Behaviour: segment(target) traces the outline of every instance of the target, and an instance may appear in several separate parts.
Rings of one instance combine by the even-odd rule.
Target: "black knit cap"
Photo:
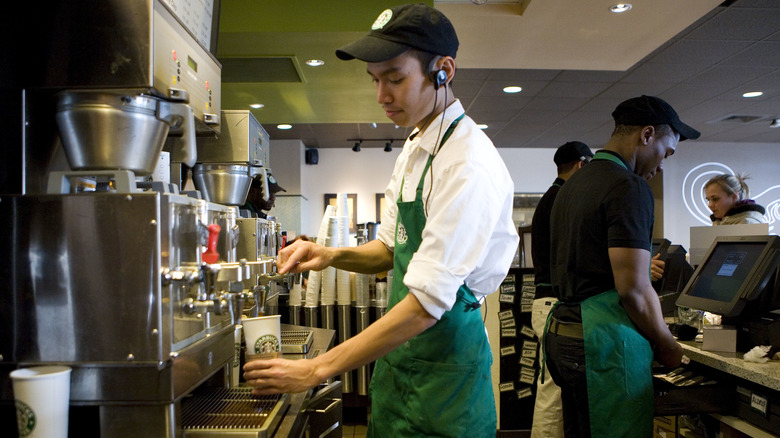
[[[642,96],[629,99],[619,104],[612,114],[617,125],[656,125],[667,124],[680,134],[680,141],[688,139],[696,139],[700,137],[700,132],[682,122],[674,109],[666,102],[658,97],[642,95]]]
[[[589,162],[594,156],[590,148],[585,144],[578,141],[570,141],[561,146],[557,149],[553,159],[557,167],[568,163],[579,161]]]
[[[346,45],[336,50],[336,56],[343,60],[359,59],[366,62],[383,62],[393,58],[412,48],[439,55],[455,57],[459,44],[455,30],[448,18],[436,9],[424,4],[409,4],[388,9],[382,12],[371,27],[371,31],[362,39]]]

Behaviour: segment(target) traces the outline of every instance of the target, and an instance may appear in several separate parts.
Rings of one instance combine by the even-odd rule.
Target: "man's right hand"
[[[680,366],[683,355],[683,350],[679,343],[673,341],[664,346],[658,345],[655,351],[655,359],[665,367],[672,368],[676,368]]]
[[[277,266],[280,274],[291,273],[299,273],[310,270],[319,271],[329,266],[332,260],[330,252],[331,248],[324,247],[309,241],[297,241],[292,244],[280,250],[277,259]]]

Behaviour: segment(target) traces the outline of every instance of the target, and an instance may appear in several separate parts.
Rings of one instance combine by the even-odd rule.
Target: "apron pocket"
[[[495,407],[490,380],[489,367],[480,367],[478,363],[461,364],[438,363],[412,359],[411,364],[412,372],[411,377],[412,386],[409,390],[408,418],[423,435],[460,437],[465,436],[488,436],[483,434],[495,435]]]
[[[647,365],[652,363],[647,359],[648,351],[651,353],[648,342],[629,342],[623,341],[623,352],[626,390],[627,394],[633,397],[639,397],[647,395],[648,382],[652,383],[652,370]]]

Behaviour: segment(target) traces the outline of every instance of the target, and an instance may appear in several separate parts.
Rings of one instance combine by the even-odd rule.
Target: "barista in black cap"
[[[569,178],[593,159],[593,153],[587,145],[578,141],[570,141],[559,147],[554,154],[553,160],[557,168],[557,176],[552,185],[541,198],[534,212],[532,223],[532,246],[531,250],[535,276],[535,295],[532,310],[532,327],[541,343],[544,339],[544,330],[548,315],[557,300],[553,294],[550,276],[550,216],[553,205],[560,189]],[[549,376],[542,378],[542,373],[538,376],[531,435],[532,438],[552,438],[563,437],[562,413],[560,389]]]
[[[281,191],[286,192],[278,183],[271,173],[267,175],[268,191],[268,198],[266,199],[264,195],[263,182],[257,177],[253,178],[250,187],[245,203],[240,210],[248,210],[251,217],[267,218],[267,212],[271,210],[274,206],[276,193]]]
[[[377,100],[390,120],[400,126],[416,128],[405,144],[385,193],[388,207],[383,213],[378,238],[358,247],[327,248],[308,242],[297,242],[279,252],[280,272],[318,270],[330,266],[358,272],[373,273],[394,269],[387,313],[364,331],[313,360],[286,361],[281,359],[251,362],[245,366],[245,377],[256,393],[297,392],[376,359],[371,385],[371,413],[368,435],[395,437],[441,436],[456,437],[496,437],[496,415],[490,375],[491,355],[479,305],[483,297],[496,290],[508,271],[519,241],[512,219],[513,182],[494,145],[467,115],[449,85],[456,70],[454,58],[459,44],[450,21],[434,8],[420,4],[387,9],[376,19],[368,36],[337,51],[339,58],[364,60],[376,88]]]
[[[665,324],[657,295],[650,282],[649,270],[654,208],[653,196],[647,181],[662,170],[662,161],[673,154],[679,141],[698,138],[701,133],[681,122],[673,107],[657,97],[643,96],[623,101],[612,113],[616,126],[604,149],[597,152],[590,164],[573,175],[561,189],[552,210],[551,223],[551,268],[553,291],[559,301],[552,310],[545,338],[546,365],[555,382],[561,387],[565,436],[570,437],[631,437],[651,435],[654,397],[651,372],[653,358],[669,368],[681,364],[682,351]]]

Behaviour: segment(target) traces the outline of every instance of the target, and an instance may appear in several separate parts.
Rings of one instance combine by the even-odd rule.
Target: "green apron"
[[[591,437],[651,437],[653,428],[654,396],[652,380],[652,366],[653,352],[649,343],[638,331],[621,304],[617,290],[613,289],[583,300],[580,304],[582,320]],[[614,162],[625,168],[625,164],[613,155],[598,150],[593,160],[606,160]]]
[[[424,437],[435,436],[458,437],[496,437],[496,415],[491,380],[490,368],[492,357],[480,311],[474,311],[479,306],[474,296],[465,284],[458,289],[456,301],[452,309],[446,312],[436,324],[378,360],[375,367],[370,389],[371,401],[371,416],[368,428],[368,437]],[[421,244],[426,218],[422,201],[423,181],[434,156],[430,156],[419,182],[414,202],[403,202],[399,193],[393,268],[393,281],[388,303],[388,310],[408,295],[408,289],[403,283],[409,262]],[[461,117],[452,123],[444,135],[441,145],[448,139]]]

